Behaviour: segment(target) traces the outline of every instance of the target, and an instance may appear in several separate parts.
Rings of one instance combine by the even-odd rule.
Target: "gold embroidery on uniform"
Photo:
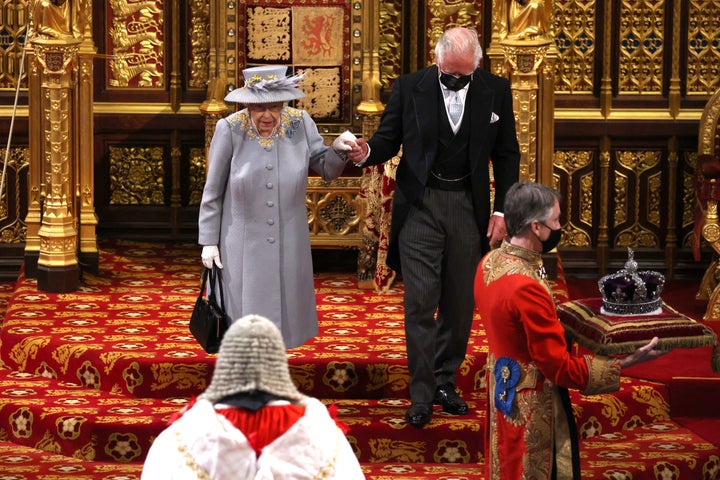
[[[518,383],[513,409],[513,417],[503,416],[504,421],[514,426],[523,426],[525,430],[525,436],[526,454],[523,460],[523,470],[527,474],[525,478],[549,478],[552,451],[551,444],[553,436],[551,431],[553,394],[552,384],[547,380],[543,381],[541,390],[536,390],[539,373],[536,365],[519,362],[521,377]],[[490,453],[486,461],[491,462],[493,475],[490,480],[499,480],[500,465],[498,455],[498,439],[496,426],[498,421],[497,409],[491,403],[488,426],[490,430]],[[488,374],[489,390],[488,401],[492,402],[495,395],[496,385],[494,375]],[[489,354],[486,369],[492,373],[496,361],[494,354]]]
[[[535,280],[543,286],[548,292],[552,299],[553,295],[552,289],[547,281],[541,274],[544,269],[542,261],[542,255],[538,252],[526,249],[503,241],[501,247],[494,250],[483,259],[482,266],[486,286],[506,275],[523,275]]]
[[[523,470],[526,478],[549,479],[552,460],[552,445],[553,433],[551,428],[552,422],[553,388],[549,380],[544,380],[541,391],[531,391],[527,393],[518,393],[518,409],[527,412],[527,420],[525,424],[525,434],[526,454],[523,460]]]
[[[583,393],[586,395],[592,395],[617,391],[620,385],[620,362],[619,360],[606,357],[585,355],[584,357],[588,367],[589,377],[588,386]]]

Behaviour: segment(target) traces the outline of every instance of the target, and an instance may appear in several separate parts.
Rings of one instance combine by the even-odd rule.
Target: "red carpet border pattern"
[[[188,398],[203,391],[210,379],[215,356],[203,353],[187,330],[187,324],[199,287],[199,247],[192,245],[162,245],[123,241],[102,244],[99,275],[85,274],[80,291],[68,294],[48,294],[37,290],[36,282],[21,275],[15,285],[0,286],[0,308],[7,307],[0,339],[0,480],[56,478],[126,480],[139,478],[142,461],[155,436],[163,429],[169,417],[187,402]],[[409,380],[405,357],[401,283],[382,294],[358,289],[354,275],[318,273],[315,279],[321,334],[304,346],[288,351],[293,378],[301,390],[339,408],[340,419],[350,426],[348,437],[370,480],[410,479],[465,480],[482,479],[485,417],[484,367],[487,347],[480,320],[476,319],[467,356],[458,377],[458,386],[471,409],[469,416],[454,417],[437,410],[430,425],[421,430],[410,427],[402,420],[409,403],[407,389]],[[712,480],[720,478],[720,450],[671,419],[667,387],[657,382],[624,377],[618,394],[584,397],[573,391],[573,407],[581,435],[583,478],[629,480],[667,478]],[[553,289],[557,302],[568,300],[562,268]]]

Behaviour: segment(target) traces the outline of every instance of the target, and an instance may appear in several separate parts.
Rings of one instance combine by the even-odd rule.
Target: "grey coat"
[[[339,177],[346,164],[332,149],[325,146],[314,122],[306,112],[285,106],[281,115],[281,129],[279,135],[268,140],[259,138],[245,109],[218,121],[210,147],[208,172],[199,213],[199,245],[218,245],[223,268],[222,272],[226,311],[234,321],[248,314],[257,314],[267,317],[276,324],[282,333],[286,348],[297,347],[319,333],[313,279],[312,260],[306,206],[306,193],[309,167],[327,180]]]

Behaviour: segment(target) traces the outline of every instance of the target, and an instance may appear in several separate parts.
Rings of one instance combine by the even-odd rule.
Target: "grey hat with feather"
[[[260,391],[272,394],[294,402],[300,402],[306,397],[299,392],[292,381],[283,340],[279,329],[267,318],[257,315],[247,315],[234,322],[225,334],[222,340],[210,385],[199,398],[215,403],[226,397],[242,393]]]
[[[243,104],[255,104],[284,102],[305,97],[305,93],[297,88],[304,75],[287,76],[287,66],[260,66],[243,69],[244,86],[231,91],[224,99],[228,102],[235,102]]]

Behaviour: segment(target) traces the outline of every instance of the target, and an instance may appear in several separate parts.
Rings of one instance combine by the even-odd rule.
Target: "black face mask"
[[[472,74],[456,77],[447,73],[441,72],[440,79],[441,83],[450,90],[457,91],[465,87],[472,79]]]
[[[546,240],[541,240],[542,246],[542,253],[547,253],[553,250],[559,243],[561,239],[562,229],[553,230],[548,227],[550,230],[550,234]]]

